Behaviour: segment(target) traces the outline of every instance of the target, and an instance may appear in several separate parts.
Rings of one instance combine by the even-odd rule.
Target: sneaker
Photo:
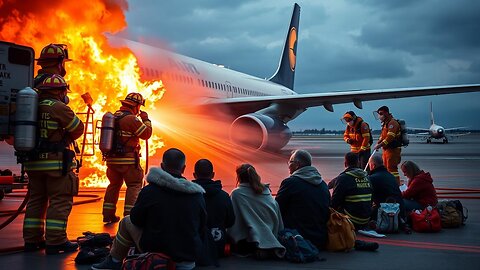
[[[24,251],[27,252],[33,252],[42,249],[44,249],[46,245],[44,240],[39,242],[33,243],[25,242],[24,247]]]
[[[110,256],[112,255],[108,255],[105,260],[97,264],[93,264],[91,267],[92,270],[120,270],[122,265],[122,262],[114,262],[112,257]]]
[[[120,218],[121,217],[117,216],[113,215],[114,216],[104,216],[103,218],[103,222],[106,223],[114,223],[119,222]]]
[[[46,254],[48,255],[52,255],[69,252],[73,252],[77,250],[78,249],[78,245],[77,243],[73,243],[69,241],[59,245],[46,245]]]
[[[378,243],[374,242],[368,242],[360,240],[355,240],[355,250],[364,251],[374,251],[378,249],[379,247]]]

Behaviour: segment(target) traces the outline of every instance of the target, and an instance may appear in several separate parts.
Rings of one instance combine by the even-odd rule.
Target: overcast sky
[[[295,89],[299,93],[306,93],[358,89],[372,89],[459,84],[480,83],[480,0],[459,0],[453,1],[431,0],[418,1],[410,0],[387,1],[381,0],[338,0],[332,1],[297,1],[301,8]],[[148,0],[130,0],[127,15],[128,28],[122,33],[132,39],[152,44],[163,39],[178,53],[221,65],[262,78],[270,77],[276,70],[290,19],[294,1],[271,0],[237,1],[213,0],[187,0],[164,1]],[[288,125],[294,130],[310,128],[344,129],[339,119],[345,111],[352,109],[371,123],[371,128],[378,129],[380,124],[373,119],[372,112],[382,105],[388,105],[395,117],[405,119],[408,126],[429,128],[429,102],[433,102],[436,123],[446,127],[467,126],[480,130],[480,93],[461,94],[364,102],[364,110],[359,110],[351,104],[336,105],[334,113],[327,112],[323,107],[311,108]]]

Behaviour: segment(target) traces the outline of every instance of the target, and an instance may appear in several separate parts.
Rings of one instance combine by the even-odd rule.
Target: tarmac
[[[480,135],[469,135],[458,139],[447,144],[437,143],[428,144],[415,141],[402,150],[402,160],[412,160],[419,164],[422,169],[431,173],[440,198],[458,198],[468,210],[468,219],[465,226],[455,229],[443,229],[438,233],[388,234],[386,238],[369,238],[359,235],[359,239],[378,242],[381,246],[376,252],[354,251],[337,253],[331,252],[321,252],[321,257],[326,260],[304,264],[295,264],[284,261],[258,261],[252,258],[242,258],[231,256],[220,260],[220,269],[247,269],[251,270],[262,269],[480,269]],[[293,138],[285,148],[273,158],[256,160],[255,166],[276,170],[284,177],[287,173],[286,162],[292,150],[301,148],[310,151],[313,157],[313,162],[327,182],[343,170],[343,156],[349,149],[339,136],[298,136]],[[43,251],[27,253],[21,251],[23,243],[22,234],[23,215],[19,215],[10,225],[0,230],[0,269],[89,269],[90,265],[76,265],[74,261],[75,253],[46,256]],[[73,241],[85,231],[100,232],[107,232],[114,236],[118,224],[106,226],[102,223],[101,209],[104,189],[82,189],[79,197],[74,198],[78,204],[74,206],[68,222],[68,235]],[[7,212],[18,208],[23,199],[24,191],[19,190],[6,196],[0,203],[0,224],[8,218]],[[275,193],[282,179],[270,179],[272,189]],[[0,156],[0,162],[3,168],[10,159],[1,156],[7,152],[2,149]],[[233,180],[223,184],[228,192],[234,188]],[[123,209],[123,192],[117,209]],[[457,190],[443,190],[450,187]]]

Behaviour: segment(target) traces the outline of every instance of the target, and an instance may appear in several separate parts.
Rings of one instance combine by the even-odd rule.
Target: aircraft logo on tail
[[[296,58],[297,38],[297,32],[295,27],[292,27],[290,31],[289,38],[289,59],[290,67],[292,71],[295,71],[296,62]]]

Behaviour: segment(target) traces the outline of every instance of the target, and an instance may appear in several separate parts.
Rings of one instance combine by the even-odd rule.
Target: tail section
[[[294,6],[290,24],[286,38],[282,54],[279,65],[276,72],[269,80],[270,81],[280,84],[293,90],[296,61],[297,46],[299,26],[300,6],[295,2]]]
[[[432,102],[430,102],[431,112],[431,125],[435,124],[434,123],[434,117],[433,110],[433,106]]]

